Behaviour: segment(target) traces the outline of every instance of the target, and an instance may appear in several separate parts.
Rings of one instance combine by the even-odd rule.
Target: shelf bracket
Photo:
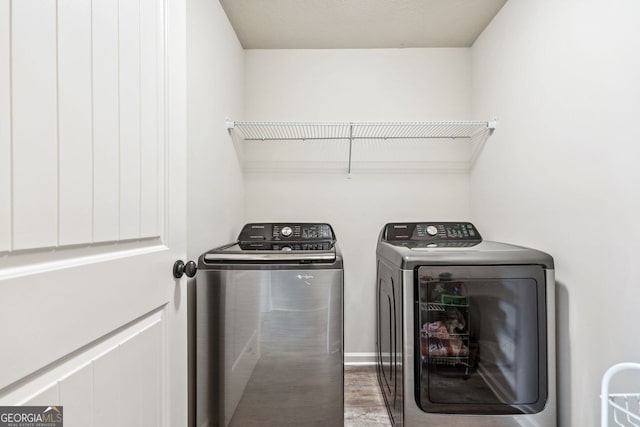
[[[232,132],[235,128],[235,121],[229,119],[225,119],[225,125],[229,134],[230,135],[241,167],[244,161],[244,153],[243,146],[241,142],[241,138],[236,132]]]
[[[351,174],[352,156],[352,152],[353,132],[353,122],[349,122],[349,146],[348,167],[348,172],[349,176]]]

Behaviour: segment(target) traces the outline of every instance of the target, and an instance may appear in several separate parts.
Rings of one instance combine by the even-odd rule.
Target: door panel
[[[92,166],[91,89],[91,0],[72,1],[68,0],[61,0],[58,4],[58,102],[59,200],[59,245],[65,245],[92,242]]]
[[[159,409],[161,405],[161,397],[159,380],[161,372],[163,348],[162,335],[162,326],[159,321],[148,328],[119,345],[116,351],[118,355],[116,366],[110,367],[116,370],[116,374],[121,378],[120,387],[117,391],[119,399],[118,405],[120,409],[119,426],[125,427],[132,424],[132,420],[138,420],[139,425],[159,425]]]
[[[119,400],[119,393],[123,379],[118,373],[119,354],[115,351],[117,347],[96,360],[91,362],[93,367],[94,375],[94,423],[94,427],[108,427],[114,424],[119,424],[120,415]]]
[[[59,403],[58,388],[56,384],[53,384],[42,390],[28,400],[23,403],[23,405],[28,406],[43,406],[58,405]],[[49,402],[54,402],[53,404]]]
[[[26,274],[20,277],[9,276],[0,283],[4,308],[0,313],[0,325],[14,325],[14,327],[0,329],[0,337],[3,341],[12,343],[1,356],[0,384],[6,386],[15,382],[32,372],[61,358],[79,348],[100,338],[114,330],[147,313],[164,305],[169,297],[160,284],[165,280],[170,267],[170,260],[166,260],[169,269],[148,271],[150,263],[156,263],[158,257],[166,258],[167,249],[162,246],[147,248],[148,254],[133,255],[132,251],[121,253],[121,258],[100,262],[92,259],[85,265],[71,266],[56,270],[48,270],[38,274]]]
[[[0,201],[10,200],[11,188],[11,149],[10,145],[11,133],[10,98],[10,4],[8,0],[0,0]],[[11,246],[11,204],[2,202],[0,205],[0,252],[9,250]]]
[[[69,427],[94,426],[94,395],[91,391],[93,386],[93,377],[94,379],[93,366],[91,363],[86,363],[77,370],[61,380],[58,385],[59,389],[59,404],[64,406],[64,424]]]
[[[166,314],[162,311],[157,311],[149,316],[136,322],[85,350],[78,351],[67,360],[31,379],[31,391],[26,387],[20,387],[0,398],[0,404],[39,405],[63,405],[65,426],[85,426],[89,425],[122,426],[131,425],[131,420],[145,420],[141,425],[161,426],[160,408],[163,404],[162,384],[165,343],[164,337]]]
[[[0,0],[0,260],[1,341],[7,345],[0,355],[0,405],[65,405],[65,426],[131,425],[131,418],[153,426],[186,426],[186,288],[170,274],[173,262],[185,255],[185,62],[185,4],[183,0],[79,0]]]
[[[57,246],[58,240],[58,177],[57,158],[57,132],[56,25],[56,0],[26,0],[11,2],[11,47],[11,111],[12,133],[11,137],[12,179],[11,203],[12,209],[12,250]]]
[[[140,6],[138,0],[119,0],[119,80],[120,142],[127,150],[120,150],[120,239],[128,239],[140,237],[140,197],[141,176],[140,163],[141,159],[140,150],[140,92],[141,86],[140,77]]]
[[[158,178],[160,174],[159,163],[161,159],[157,143],[162,132],[159,104],[159,95],[158,86],[160,82],[159,68],[160,64],[158,48],[159,40],[154,35],[158,34],[159,24],[158,20],[153,18],[158,16],[161,5],[157,0],[141,0],[140,5],[141,15],[140,28],[140,64],[141,76],[145,76],[140,83],[141,104],[140,108],[141,172],[141,191],[140,210],[141,225],[140,236],[145,237],[158,236],[160,232],[159,191],[160,187]]]
[[[101,160],[93,164],[93,241],[98,242],[118,240],[120,234],[119,207],[120,193],[119,189],[120,177],[119,167],[120,145],[113,142],[119,140],[118,43],[118,2],[113,0],[93,0],[92,22],[93,100],[93,157]]]
[[[11,131],[3,130],[0,141],[3,161],[10,161],[3,170],[0,188],[10,210],[4,213],[4,229],[0,243],[4,250],[32,249],[160,236],[161,208],[160,204],[163,118],[161,114],[163,88],[160,84],[162,45],[162,2],[158,0],[126,1],[119,7],[114,0],[96,0],[92,17],[90,1],[78,2],[56,1],[13,2],[2,31],[11,28],[9,51],[13,60],[10,69],[3,70],[12,84],[2,92],[1,105],[8,105],[6,123],[13,123]]]

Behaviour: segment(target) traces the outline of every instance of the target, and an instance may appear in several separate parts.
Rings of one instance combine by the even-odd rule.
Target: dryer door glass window
[[[420,267],[417,272],[416,331],[416,383],[417,403],[425,412],[469,414],[502,414],[535,413],[543,410],[547,395],[545,282],[544,269],[535,266],[481,267]]]

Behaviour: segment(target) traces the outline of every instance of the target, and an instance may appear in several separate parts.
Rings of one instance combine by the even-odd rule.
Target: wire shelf
[[[620,363],[609,368],[603,376],[601,387],[601,427],[607,427],[614,425],[624,427],[640,427],[640,393],[611,393],[609,389],[612,378],[618,373],[628,371],[640,371],[640,363]]]
[[[379,151],[383,159],[393,157],[388,155],[387,148],[375,145],[375,141],[397,141],[394,147],[401,151],[400,142],[405,141],[412,143],[420,140],[463,141],[476,143],[467,158],[459,162],[448,160],[442,163],[455,164],[455,168],[469,169],[474,162],[486,140],[496,127],[496,120],[488,121],[451,121],[399,122],[297,122],[275,121],[227,121],[226,125],[236,145],[236,149],[243,160],[245,146],[241,142],[256,144],[263,142],[280,142],[279,148],[287,154],[298,152],[289,145],[281,145],[287,143],[308,142],[305,146],[310,149],[309,158],[315,160],[317,147],[308,146],[309,142],[344,142],[346,162],[347,170],[351,173],[353,163],[381,164],[380,160],[363,152],[360,148],[358,161],[353,161],[353,144],[358,141],[367,152]],[[404,147],[403,153],[414,153],[415,147]],[[260,150],[256,145],[246,145],[247,150]],[[327,146],[329,150],[339,153],[335,146]],[[414,158],[409,158],[409,162],[415,162]],[[278,165],[287,164],[279,160]],[[266,156],[259,156],[262,161]],[[299,162],[288,162],[297,165]]]
[[[445,356],[429,356],[421,355],[421,360],[426,363],[440,365],[446,365],[450,366],[461,365],[469,368],[469,357]]]
[[[469,338],[469,333],[467,332],[458,333],[430,332],[421,330],[421,337],[424,338],[450,339],[458,339]]]
[[[419,307],[423,310],[430,311],[436,311],[443,312],[451,308],[469,308],[469,304],[453,304],[431,303],[427,303],[421,302]]]
[[[481,132],[495,129],[496,121],[442,121],[420,122],[277,122],[255,121],[228,121],[227,125],[228,129],[238,132],[243,139],[248,141],[305,140],[317,140],[340,139],[348,140],[365,139],[456,139],[461,138],[468,139]]]
[[[627,393],[625,394],[620,393],[616,394],[609,394],[609,405],[613,413],[613,419],[616,425],[624,427],[629,426],[633,426],[637,427],[640,426],[640,393]]]
[[[238,132],[243,139],[247,141],[280,141],[295,140],[299,141],[312,140],[327,140],[344,139],[348,140],[350,136],[350,129],[348,123],[334,122],[248,122],[236,121],[229,125],[228,123],[228,128]]]
[[[456,139],[461,138],[466,139],[471,138],[478,133],[491,129],[491,123],[484,121],[460,121],[456,122],[366,122],[354,124],[354,139]]]

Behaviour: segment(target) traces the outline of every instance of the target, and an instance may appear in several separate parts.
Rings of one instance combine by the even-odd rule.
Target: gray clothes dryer
[[[196,287],[196,426],[343,426],[343,262],[331,225],[322,223],[253,223],[245,225],[236,242],[206,252],[199,258]]]
[[[396,426],[516,427],[523,426],[556,427],[554,265],[552,257],[540,251],[502,243],[483,241],[478,231],[472,224],[464,222],[388,223],[381,232],[377,247],[377,350],[379,383],[392,424]]]

